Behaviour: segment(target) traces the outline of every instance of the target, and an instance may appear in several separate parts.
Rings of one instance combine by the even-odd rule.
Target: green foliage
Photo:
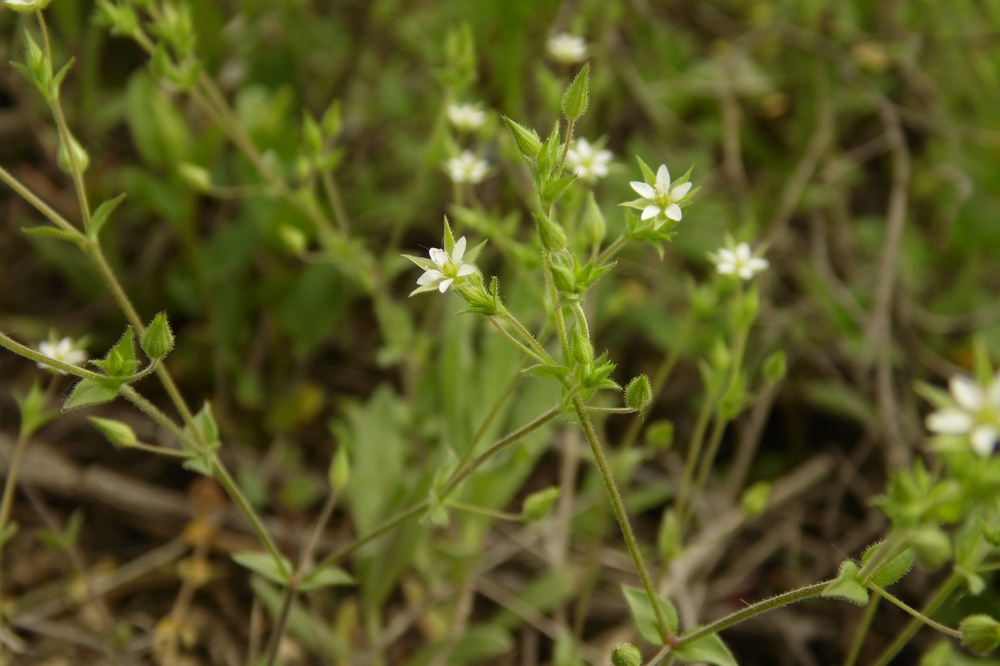
[[[641,589],[623,585],[622,590],[632,614],[634,622],[640,634],[647,642],[657,645],[663,645],[664,641],[656,615],[650,600],[645,591]],[[678,625],[678,618],[676,610],[670,602],[658,597],[658,602],[666,619],[668,627],[671,631],[676,632]]]

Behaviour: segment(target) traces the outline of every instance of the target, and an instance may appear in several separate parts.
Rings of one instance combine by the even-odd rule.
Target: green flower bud
[[[502,116],[502,120],[506,124],[519,151],[523,156],[531,158],[537,157],[542,149],[542,143],[538,135],[535,131],[516,122],[505,116]]]
[[[763,513],[766,508],[771,490],[771,484],[766,482],[757,482],[745,491],[741,498],[741,504],[745,514],[749,517],[756,517]]]
[[[621,644],[616,646],[612,653],[611,660],[613,666],[641,666],[642,662],[642,655],[636,647],[630,644]]]
[[[561,488],[552,486],[531,494],[524,501],[522,507],[522,516],[525,521],[532,522],[537,521],[545,517],[550,511],[560,494]]]
[[[582,219],[582,228],[586,238],[592,246],[599,247],[606,235],[606,226],[604,218],[594,196],[593,192],[589,192]]]
[[[212,186],[212,181],[210,173],[207,169],[191,163],[183,162],[178,165],[177,169],[180,176],[194,189],[199,192],[207,192]]]
[[[672,446],[674,435],[674,425],[670,420],[664,419],[653,422],[646,430],[646,442],[649,446],[662,451],[666,451]]]
[[[88,419],[115,447],[124,448],[128,448],[134,446],[138,441],[136,435],[130,426],[122,422],[116,420],[98,417],[88,417]]]
[[[586,113],[589,106],[589,78],[590,64],[586,63],[564,92],[562,99],[562,110],[565,117],[570,121],[574,121]]]
[[[964,646],[977,655],[986,655],[993,651],[1000,643],[1000,623],[987,615],[978,614],[966,617],[958,626],[962,636],[961,641]]]
[[[71,135],[69,135],[70,148],[72,152],[72,162],[66,150],[64,142],[60,140],[57,156],[57,164],[66,174],[72,174],[74,165],[82,173],[86,171],[89,166],[90,160],[88,153],[78,141]]]
[[[551,252],[559,252],[566,246],[567,240],[565,232],[559,224],[544,214],[537,213],[534,215],[539,235],[544,248]]]
[[[594,358],[594,349],[592,344],[585,332],[578,326],[573,329],[571,334],[570,347],[575,360],[581,365],[586,366],[592,362]]]
[[[164,311],[154,317],[140,338],[140,344],[147,357],[154,360],[158,360],[167,356],[174,346],[175,339]]]
[[[657,546],[660,554],[664,560],[669,561],[679,556],[683,549],[683,541],[680,523],[676,513],[673,509],[668,509],[663,513],[657,537]]]
[[[303,232],[293,225],[289,224],[282,224],[278,230],[278,235],[283,245],[294,255],[300,255],[305,252],[308,245],[308,238]]]
[[[347,447],[342,445],[338,448],[331,462],[328,472],[328,477],[330,485],[334,492],[340,493],[348,483],[350,475],[350,464]]]
[[[625,392],[625,404],[631,409],[638,411],[642,411],[646,409],[653,400],[652,389],[651,383],[647,375],[643,374],[634,378],[627,386]]]

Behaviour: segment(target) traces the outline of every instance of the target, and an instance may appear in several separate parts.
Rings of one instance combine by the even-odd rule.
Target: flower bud
[[[613,666],[641,666],[642,662],[642,658],[641,654],[637,648],[630,644],[621,644],[616,646],[612,653],[611,660]]]
[[[589,105],[589,78],[590,64],[586,63],[564,92],[562,99],[562,110],[565,117],[571,121],[575,121],[587,112]]]
[[[506,124],[519,151],[523,156],[531,158],[536,158],[542,149],[542,143],[538,135],[535,131],[516,122],[505,116],[502,116],[502,120]]]
[[[553,486],[531,494],[524,501],[522,508],[522,516],[525,521],[532,522],[537,521],[545,517],[550,511],[560,494],[561,488]]]
[[[211,175],[207,169],[191,163],[183,162],[177,166],[178,173],[192,188],[199,192],[206,192],[211,188],[212,184]]]
[[[650,424],[646,431],[646,443],[650,446],[658,450],[663,451],[667,450],[672,446],[674,435],[674,426],[671,420],[665,419],[661,419]]]
[[[606,224],[602,212],[596,202],[593,192],[589,192],[582,219],[582,228],[586,238],[592,246],[599,247],[606,235]]]
[[[959,625],[962,644],[976,654],[981,656],[991,653],[1000,643],[1000,624],[990,616],[981,614],[967,616]]]
[[[128,448],[134,446],[138,441],[136,435],[130,426],[122,422],[116,420],[98,417],[89,417],[88,419],[115,447],[124,448]]]
[[[638,411],[642,411],[646,409],[653,400],[652,389],[651,383],[647,375],[643,374],[634,378],[627,386],[625,392],[625,404],[631,409]]]
[[[741,503],[744,513],[749,517],[755,517],[763,513],[767,506],[771,490],[771,484],[767,482],[757,482],[745,491],[741,498]]]
[[[350,463],[346,446],[340,445],[331,462],[328,472],[328,477],[332,490],[337,493],[340,493],[348,483],[350,475]]]
[[[581,365],[586,366],[592,362],[594,357],[594,349],[592,344],[585,332],[578,326],[573,329],[571,334],[570,347],[575,360]]]
[[[537,213],[534,215],[536,224],[540,238],[545,249],[551,252],[559,252],[566,246],[567,240],[565,232],[559,224],[544,214]]]
[[[161,312],[154,317],[140,338],[140,344],[147,357],[153,360],[163,359],[174,347],[175,339],[168,322],[166,312]]]
[[[64,142],[60,140],[57,156],[57,164],[66,174],[72,174],[74,170],[74,166],[82,173],[86,171],[89,166],[90,159],[86,151],[72,135],[69,135],[70,150],[72,151],[72,161],[66,150]]]

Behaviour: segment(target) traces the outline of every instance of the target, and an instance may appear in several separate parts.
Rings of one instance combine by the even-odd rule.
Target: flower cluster
[[[968,376],[953,376],[949,382],[949,391],[953,404],[934,411],[926,419],[926,427],[937,434],[967,436],[973,450],[981,456],[986,457],[992,454],[1000,437],[1000,372],[985,387]]]

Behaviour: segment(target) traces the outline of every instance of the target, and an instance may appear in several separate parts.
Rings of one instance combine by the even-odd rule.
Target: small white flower
[[[482,126],[486,120],[486,113],[478,105],[472,104],[450,104],[447,108],[447,115],[451,123],[460,131],[466,132],[474,130]]]
[[[581,62],[585,60],[587,56],[587,48],[585,40],[581,37],[563,32],[550,37],[547,43],[547,50],[553,59],[562,64],[572,64]]]
[[[744,280],[751,280],[755,274],[764,270],[769,266],[769,262],[762,258],[754,256],[749,245],[744,242],[731,249],[727,248],[721,248],[715,253],[709,253],[709,258],[716,266],[718,273],[725,275],[736,275]]]
[[[949,382],[949,389],[956,406],[941,408],[927,416],[925,423],[928,429],[935,433],[949,435],[967,435],[974,451],[985,458],[993,452],[1000,437],[1000,373],[998,373],[986,388],[970,378],[958,375],[951,378]]]
[[[569,167],[581,178],[592,181],[608,175],[608,168],[613,156],[611,151],[603,149],[597,150],[586,139],[580,138],[575,141],[567,153],[567,162]]]
[[[487,175],[488,165],[486,161],[479,158],[470,151],[466,150],[456,157],[451,158],[446,161],[445,168],[451,180],[455,183],[469,183],[474,184],[482,182]]]
[[[430,248],[429,253],[430,258],[437,269],[425,269],[425,273],[416,282],[422,287],[432,285],[437,285],[438,290],[444,294],[457,278],[465,277],[471,275],[475,272],[475,267],[471,264],[462,262],[466,247],[466,240],[464,236],[456,240],[450,256],[446,251],[436,248]]]
[[[39,342],[38,351],[48,357],[67,364],[79,366],[83,364],[88,360],[88,356],[78,342],[69,337],[64,337],[57,342],[53,336],[47,341]],[[64,371],[53,369],[42,363],[37,363],[38,367],[63,375],[69,374]]]
[[[8,8],[21,13],[25,13],[37,11],[45,9],[52,0],[4,0],[2,4]]]
[[[692,186],[690,182],[681,183],[671,188],[671,178],[666,165],[661,165],[656,173],[655,181],[653,185],[640,181],[630,181],[631,188],[642,197],[641,201],[645,203],[641,216],[642,220],[657,218],[662,214],[671,220],[678,221],[682,220],[682,212],[679,204],[687,198]]]

